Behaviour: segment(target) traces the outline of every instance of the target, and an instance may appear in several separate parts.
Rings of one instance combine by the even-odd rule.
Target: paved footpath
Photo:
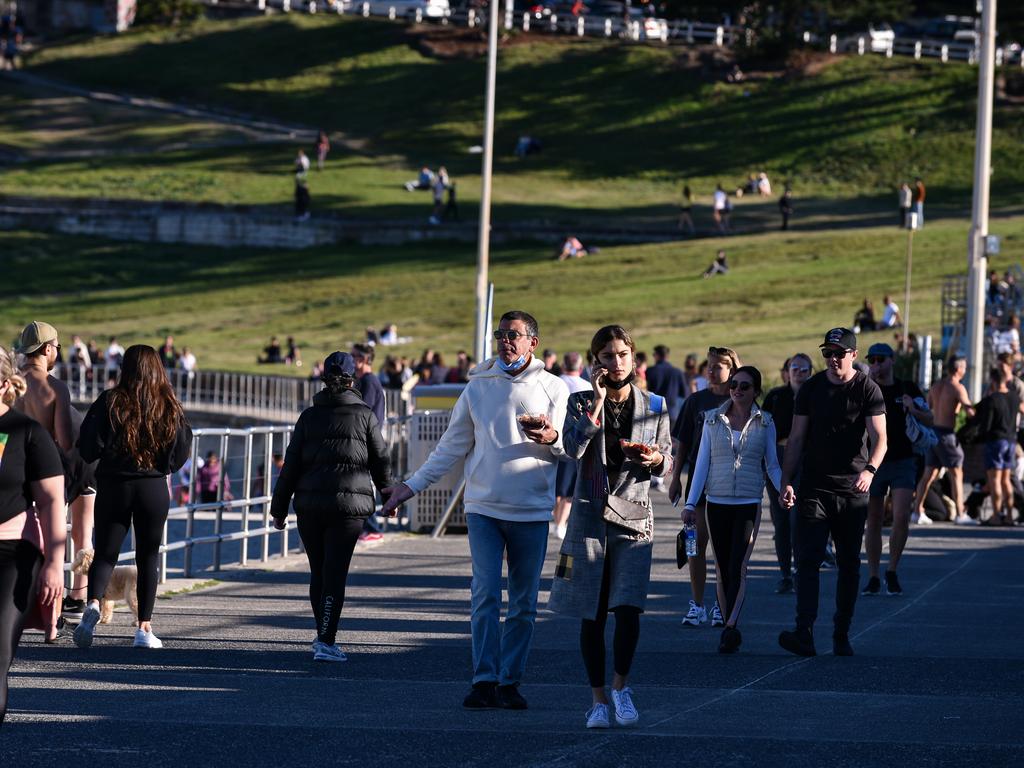
[[[632,678],[642,727],[586,732],[582,722],[590,698],[577,648],[577,622],[542,611],[523,689],[531,708],[524,712],[466,712],[459,707],[470,677],[468,634],[469,569],[466,537],[397,536],[356,556],[342,623],[342,643],[351,660],[346,664],[313,664],[305,563],[296,557],[271,569],[222,573],[219,586],[158,601],[155,624],[167,647],[158,653],[131,649],[128,615],[119,611],[113,625],[101,626],[92,650],[44,646],[38,633],[28,633],[13,668],[9,722],[0,732],[0,766],[284,766],[299,765],[418,766],[807,766],[1024,766],[1024,731],[1020,726],[1024,692],[1024,530],[966,529],[943,525],[914,530],[903,573],[905,596],[860,598],[852,639],[856,657],[800,659],[783,653],[776,645],[777,633],[792,622],[793,596],[776,596],[770,525],[764,525],[752,566],[741,654],[718,656],[716,631],[679,625],[689,586],[673,562],[674,516],[668,507],[660,510],[651,596]],[[821,614],[829,617],[835,573],[824,571]],[[541,598],[546,601],[556,548],[552,542]],[[829,649],[829,626],[820,627],[819,650]]]

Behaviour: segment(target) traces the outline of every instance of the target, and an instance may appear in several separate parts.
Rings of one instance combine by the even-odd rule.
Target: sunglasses
[[[834,358],[838,359],[842,359],[852,350],[823,348],[821,351],[822,357],[826,359]]]
[[[886,360],[891,359],[887,356],[869,356],[867,359],[868,363],[872,365],[884,363]]]
[[[735,390],[737,389],[742,392],[745,392],[752,389],[753,385],[749,382],[743,382],[734,380],[728,381],[728,386],[730,390]]]
[[[733,350],[726,347],[722,347],[710,346],[708,349],[709,354],[717,356],[723,356],[727,357],[731,356],[735,354]]]
[[[494,330],[493,335],[494,339],[499,341],[506,340],[514,343],[521,337],[526,337],[530,334],[523,334],[514,330]]]
[[[808,366],[791,365],[788,369],[792,372],[805,373],[809,373],[812,369]]]

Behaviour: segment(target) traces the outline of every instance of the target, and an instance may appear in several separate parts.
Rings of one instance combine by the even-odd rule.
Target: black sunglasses
[[[852,350],[823,348],[821,351],[822,356],[826,359],[833,358],[842,359]]]
[[[514,330],[499,330],[501,329],[493,331],[493,336],[497,341],[507,340],[511,342],[515,342],[521,337],[529,336],[529,334],[523,334]]]
[[[880,364],[889,359],[891,359],[887,356],[879,356],[869,356],[867,359],[868,363],[872,365],[876,364]]]
[[[710,355],[723,356],[730,356],[733,354],[733,350],[729,348],[723,347],[710,346],[708,350]]]
[[[753,387],[752,383],[748,382],[742,382],[734,380],[730,380],[728,383],[728,388],[731,390],[739,389],[742,392],[748,391]]]

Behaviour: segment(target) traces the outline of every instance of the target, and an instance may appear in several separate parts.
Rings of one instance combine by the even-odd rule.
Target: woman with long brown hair
[[[190,454],[192,433],[155,349],[145,345],[132,345],[125,352],[118,384],[100,395],[85,417],[78,442],[79,451],[86,461],[98,461],[95,518],[95,556],[89,572],[88,603],[73,639],[79,647],[90,647],[99,614],[99,598],[104,594],[129,528],[134,525],[138,574],[138,628],[134,642],[135,647],[160,648],[163,644],[152,631],[151,621],[158,578],[158,552],[169,507],[169,494],[166,476],[179,470]]]

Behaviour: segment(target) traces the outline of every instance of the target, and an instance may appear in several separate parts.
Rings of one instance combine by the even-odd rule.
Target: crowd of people
[[[316,633],[311,650],[316,662],[346,661],[337,635],[352,557],[381,496],[385,516],[465,462],[465,507],[473,578],[470,605],[473,677],[462,705],[469,709],[527,709],[522,693],[549,536],[561,539],[547,608],[578,620],[581,667],[591,688],[585,727],[633,726],[641,718],[630,683],[650,583],[654,522],[652,492],[663,492],[681,511],[677,562],[689,570],[690,599],[681,623],[720,628],[716,650],[725,655],[741,651],[748,564],[760,529],[763,493],[768,493],[779,576],[775,592],[795,595],[793,626],[778,633],[779,647],[798,656],[814,656],[822,564],[835,566],[837,586],[830,638],[835,656],[852,656],[851,631],[857,597],[903,593],[898,571],[913,521],[926,526],[936,517],[963,524],[1014,525],[1018,514],[1018,424],[1024,405],[1024,383],[1013,374],[1020,355],[1000,355],[985,398],[973,405],[961,383],[966,361],[951,358],[945,377],[926,394],[894,374],[895,350],[885,342],[872,344],[862,359],[855,331],[840,326],[825,332],[817,356],[797,351],[780,368],[782,385],[764,393],[764,374],[728,346],[711,346],[676,369],[664,344],[654,347],[652,364],[621,325],[598,328],[585,354],[541,348],[538,321],[526,311],[509,311],[494,333],[498,354],[475,365],[465,352],[447,369],[436,350],[427,350],[415,366],[389,356],[379,376],[374,371],[374,345],[359,343],[329,356],[322,365],[323,389],[299,418],[286,453],[273,460],[271,518],[280,529],[294,513],[310,569],[310,608]],[[187,465],[192,433],[165,375],[173,338],[160,350],[137,344],[121,352],[119,379],[76,421],[66,387],[49,375],[61,350],[57,330],[33,321],[18,338],[19,366],[6,350],[0,351],[0,431],[6,435],[0,477],[0,616],[14,631],[0,642],[1,706],[6,707],[6,674],[24,626],[39,627],[52,642],[60,611],[81,610],[73,641],[82,649],[91,646],[123,539],[134,527],[138,568],[135,647],[162,648],[152,626],[159,544],[170,501],[168,477]],[[402,382],[406,370],[427,380],[458,380],[467,383],[432,454],[409,478],[395,478],[382,436],[384,387]],[[982,446],[992,513],[985,518],[963,498],[963,442]],[[63,602],[64,503],[70,504],[75,542],[93,542],[95,558]],[[231,493],[215,452],[198,468],[200,501],[215,502]],[[610,685],[604,636],[608,613],[615,614]],[[706,603],[708,545],[714,565],[714,603]],[[933,486],[939,479],[952,497],[934,509]],[[508,609],[502,626],[502,572],[507,560]],[[883,571],[882,527],[890,514],[892,523]],[[868,560],[868,577],[861,583],[861,551]],[[89,521],[75,508],[89,497]],[[955,432],[961,410],[968,424]]]

